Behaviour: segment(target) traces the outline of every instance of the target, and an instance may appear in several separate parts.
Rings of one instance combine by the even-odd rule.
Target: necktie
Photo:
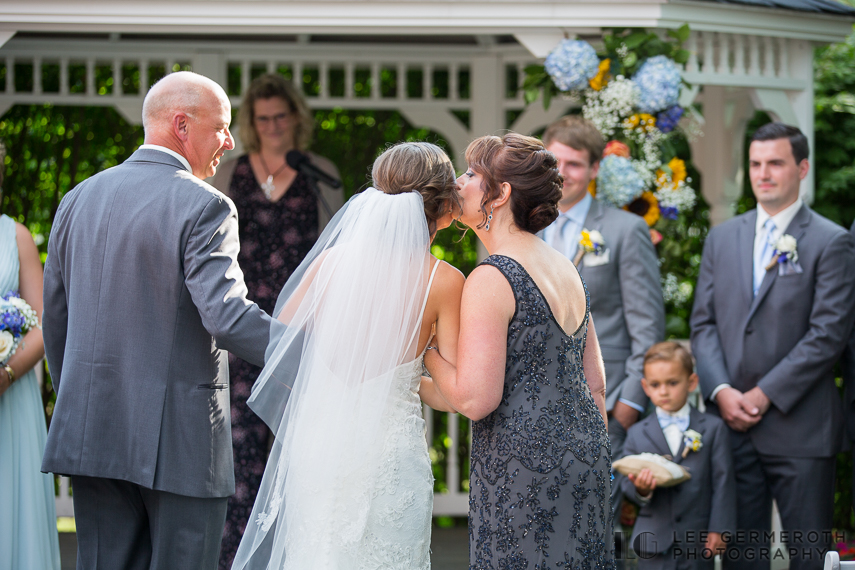
[[[688,415],[679,416],[657,413],[657,418],[664,435],[669,448],[673,457],[677,457],[682,441],[684,432],[688,429],[690,419]]]
[[[660,426],[663,430],[672,425],[677,426],[681,432],[685,431],[688,427],[689,421],[689,416],[657,415],[657,418],[659,422]]]
[[[775,238],[774,234],[776,227],[774,221],[770,218],[764,224],[765,235],[762,241],[762,246],[755,254],[753,291],[755,297],[759,290],[766,273],[766,267],[770,261],[775,248]]]
[[[567,255],[567,241],[564,234],[570,219],[568,216],[562,215],[557,218],[555,231],[553,234],[551,242],[552,247],[563,255]]]

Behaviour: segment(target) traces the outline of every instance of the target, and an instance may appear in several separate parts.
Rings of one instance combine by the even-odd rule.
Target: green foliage
[[[130,125],[112,108],[90,107],[57,107],[50,105],[14,106],[0,120],[0,138],[4,141],[8,152],[5,162],[5,179],[3,183],[2,212],[28,226],[44,254],[52,220],[63,195],[81,181],[98,172],[124,161],[143,141],[142,127]]]
[[[855,129],[855,37],[854,31],[845,42],[817,49],[815,60],[815,150],[812,154],[816,175],[816,192],[813,207],[819,213],[849,228],[855,218],[855,139],[852,135]]]

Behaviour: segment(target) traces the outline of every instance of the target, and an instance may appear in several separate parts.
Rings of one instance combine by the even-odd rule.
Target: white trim
[[[673,0],[662,7],[662,15],[657,26],[664,28],[677,28],[688,22],[693,31],[714,31],[749,35],[772,36],[831,43],[844,41],[851,32],[855,17],[842,15],[825,14],[707,2],[700,2],[696,0]]]

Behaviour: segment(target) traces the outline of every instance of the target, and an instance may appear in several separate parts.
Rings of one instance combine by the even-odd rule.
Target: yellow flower
[[[600,62],[598,74],[596,76],[589,80],[589,84],[592,89],[596,91],[599,91],[607,84],[610,66],[610,59],[605,59]]]
[[[672,189],[676,189],[678,184],[686,180],[687,176],[686,166],[684,161],[675,157],[666,165],[671,172],[670,183],[666,172],[662,169],[657,170],[656,177],[657,177],[656,184],[658,188],[662,189],[669,186]]]
[[[585,251],[593,251],[594,247],[593,243],[590,236],[589,232],[585,230],[582,230],[581,235],[580,244]]]
[[[589,184],[587,188],[588,192],[590,193],[592,197],[596,197],[597,191],[596,183],[596,179],[592,179],[589,183]]]
[[[652,115],[644,113],[639,114],[635,114],[624,120],[623,125],[623,129],[640,129],[644,131],[650,131],[655,129],[656,119]]]
[[[686,166],[684,161],[676,157],[667,163],[672,172],[672,183],[676,186],[678,183],[686,180],[687,176]]]
[[[660,209],[655,195],[652,192],[646,191],[641,196],[622,208],[643,217],[650,228],[657,222],[660,216]]]

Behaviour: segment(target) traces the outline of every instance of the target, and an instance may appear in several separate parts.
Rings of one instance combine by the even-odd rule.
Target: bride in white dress
[[[460,299],[464,278],[457,270],[429,254],[430,243],[437,230],[448,226],[459,210],[453,166],[441,149],[429,143],[402,143],[387,150],[373,163],[373,187],[353,197],[332,220],[307,258],[285,285],[274,315],[288,326],[285,333],[268,347],[267,362],[249,400],[250,407],[271,426],[276,438],[253,511],[232,569],[352,570],[361,569],[428,570],[433,490],[433,480],[420,401],[443,411],[452,411],[429,379],[422,377],[422,358],[435,326],[436,342],[444,357],[456,358]]]

